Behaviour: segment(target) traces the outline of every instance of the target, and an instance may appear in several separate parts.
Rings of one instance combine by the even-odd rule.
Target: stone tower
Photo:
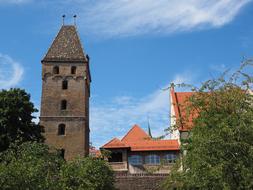
[[[67,25],[61,27],[60,31],[54,40],[46,55],[42,61],[42,94],[41,103],[40,124],[45,128],[45,133],[46,143],[60,149],[62,155],[67,161],[79,155],[81,156],[88,155],[89,151],[89,108],[90,86],[91,78],[89,68],[89,57],[84,52],[77,31],[76,26],[65,26]]]

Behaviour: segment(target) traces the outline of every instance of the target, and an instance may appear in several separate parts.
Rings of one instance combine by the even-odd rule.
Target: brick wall
[[[165,179],[166,179],[167,175],[157,175],[153,174],[149,175],[135,175],[137,174],[132,175],[128,174],[123,175],[121,174],[116,174],[116,179],[115,186],[117,189],[118,190],[162,190],[161,185]]]
[[[83,63],[65,63],[43,62],[42,67],[42,88],[41,107],[40,124],[44,127],[45,131],[44,135],[46,139],[45,143],[53,146],[59,149],[65,149],[65,154],[64,156],[66,160],[70,160],[78,156],[88,155],[89,149],[89,84],[87,77],[87,64]],[[58,135],[58,127],[61,123],[65,125],[65,135]],[[67,100],[67,106],[66,110],[61,110],[61,100]],[[62,81],[68,81],[68,89],[62,89]],[[52,69],[57,65],[59,68],[59,73],[55,74]],[[72,65],[76,67],[76,73],[72,75],[71,70]]]

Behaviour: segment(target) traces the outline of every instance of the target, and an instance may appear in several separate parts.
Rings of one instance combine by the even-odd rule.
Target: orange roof
[[[180,125],[179,130],[182,131],[189,131],[193,126],[193,119],[197,117],[197,113],[191,112],[193,113],[187,113],[187,108],[189,105],[189,98],[196,92],[175,92],[173,86],[171,89],[172,104],[174,108],[176,120],[180,122],[179,125]]]
[[[136,141],[130,142],[128,143],[131,148],[131,151],[151,151],[168,150],[179,150],[179,147],[178,140],[153,140],[149,139],[151,140]]]
[[[137,125],[134,125],[129,131],[122,139],[122,142],[126,142],[141,141],[146,139],[150,139],[151,137],[141,128]]]
[[[150,137],[144,130],[137,125],[134,125],[126,135],[120,140],[116,138],[113,139],[103,146],[101,147],[104,148],[130,148],[131,151],[152,151],[171,150],[179,150],[179,144],[177,140],[155,140]]]
[[[115,138],[113,139],[104,145],[103,148],[127,148],[130,147],[126,145],[121,141],[117,138]]]

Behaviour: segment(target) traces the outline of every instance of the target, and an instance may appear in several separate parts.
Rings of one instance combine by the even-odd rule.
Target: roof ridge
[[[134,124],[132,127],[127,133],[121,140],[123,142],[128,135],[136,128],[140,129],[140,130],[146,134],[148,136],[149,136],[138,124]]]
[[[121,141],[117,138],[115,137],[108,142],[101,147],[103,147],[109,144],[115,140],[117,140]]]

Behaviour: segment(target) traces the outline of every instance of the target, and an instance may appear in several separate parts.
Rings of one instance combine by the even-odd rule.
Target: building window
[[[61,110],[66,110],[67,108],[67,101],[66,100],[62,100],[61,103]]]
[[[58,135],[65,135],[65,124],[60,124],[58,127]]]
[[[65,79],[62,83],[62,88],[63,90],[68,89],[68,81],[66,80]]]
[[[72,66],[71,69],[71,74],[76,74],[76,66]]]
[[[170,154],[166,154],[164,157],[165,162],[168,163],[175,163],[175,162],[177,158],[176,154],[174,153],[168,153]]]
[[[54,66],[53,69],[53,74],[59,74],[59,67],[58,66]]]
[[[155,165],[160,164],[160,157],[158,155],[152,154],[153,155],[149,155],[145,157],[145,163],[148,164],[154,164]]]
[[[110,162],[122,162],[122,152],[112,152],[110,158],[107,160]]]
[[[60,155],[64,160],[65,156],[65,149],[60,149]]]
[[[133,155],[129,157],[129,163],[132,165],[142,165],[143,162],[142,157],[143,156],[137,155]]]

